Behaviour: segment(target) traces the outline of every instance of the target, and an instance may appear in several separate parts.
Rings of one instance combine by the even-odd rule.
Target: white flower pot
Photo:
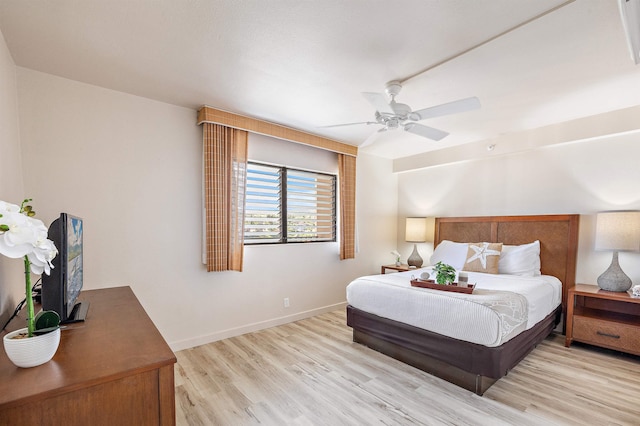
[[[13,339],[12,337],[18,334],[28,332],[25,328],[6,334],[3,338],[4,347],[8,357],[16,366],[25,368],[38,366],[47,362],[52,359],[58,348],[60,340],[60,328],[46,334],[20,339]]]

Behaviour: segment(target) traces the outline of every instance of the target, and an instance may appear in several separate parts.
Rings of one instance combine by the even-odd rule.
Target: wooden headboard
[[[566,314],[567,290],[575,285],[578,238],[579,215],[539,215],[537,216],[500,216],[436,218],[434,248],[443,240],[459,242],[499,242],[510,245],[517,245],[524,244],[539,240],[541,248],[541,274],[555,276],[563,282],[562,306]]]

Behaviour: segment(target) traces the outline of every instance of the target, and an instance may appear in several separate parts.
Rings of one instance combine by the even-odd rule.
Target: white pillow
[[[540,257],[540,242],[537,240],[532,243],[514,246],[512,245],[503,245],[502,252],[499,260],[498,269],[500,274],[506,274],[524,276],[532,276],[541,275],[540,268],[541,268]]]
[[[458,271],[463,269],[467,257],[468,243],[460,243],[447,240],[442,240],[435,249],[430,259],[430,264],[433,265],[440,261],[451,266]]]

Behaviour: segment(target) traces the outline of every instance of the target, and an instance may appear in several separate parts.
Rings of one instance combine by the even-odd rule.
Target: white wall
[[[16,69],[14,62],[9,52],[1,32],[0,35],[0,200],[16,204],[20,204],[26,195],[23,190],[22,170],[22,161],[20,151],[20,137],[19,130]],[[0,255],[0,323],[4,324],[18,302],[24,298],[24,282],[22,264],[20,260],[9,259]]]
[[[41,217],[49,224],[62,210],[84,218],[85,258],[85,289],[130,285],[165,338],[175,350],[296,319],[339,306],[345,301],[345,286],[356,276],[378,272],[380,263],[390,261],[386,253],[395,248],[396,194],[397,180],[390,161],[364,155],[358,158],[358,189],[357,212],[359,221],[360,251],[355,260],[339,261],[338,243],[324,243],[246,247],[243,272],[207,273],[201,262],[201,129],[196,124],[196,111],[68,80],[18,67],[18,86],[23,156],[29,160],[24,187],[34,198]],[[296,153],[292,150],[281,154],[282,162]],[[283,308],[284,297],[290,298],[291,308]]]
[[[423,169],[399,174],[398,184],[399,192],[399,223],[407,216],[463,216],[557,214],[581,214],[577,272],[577,282],[595,284],[597,278],[611,263],[611,252],[594,252],[595,213],[604,210],[640,210],[640,135],[639,133],[534,149],[520,153]],[[620,265],[633,281],[640,284],[640,253],[620,253]],[[426,261],[431,253],[431,247],[424,244],[421,251]]]

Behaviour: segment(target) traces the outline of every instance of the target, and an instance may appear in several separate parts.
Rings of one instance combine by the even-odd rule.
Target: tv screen
[[[83,222],[81,218],[65,213],[61,213],[60,217],[53,222],[49,228],[48,235],[57,247],[59,252],[52,262],[54,267],[49,275],[42,275],[42,309],[55,311],[61,316],[61,322],[72,322],[84,320],[88,309],[88,302],[78,302],[78,298],[83,286]]]

